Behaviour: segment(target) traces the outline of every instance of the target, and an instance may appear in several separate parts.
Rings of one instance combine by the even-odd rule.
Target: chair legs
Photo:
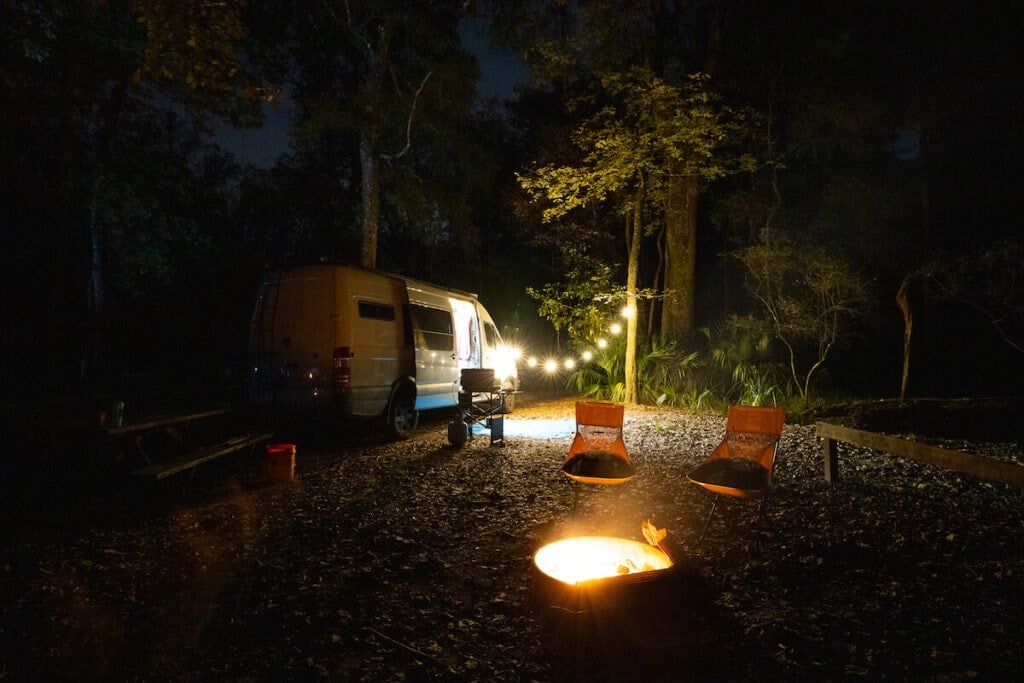
[[[702,542],[705,536],[717,506],[719,496],[715,495],[713,499],[712,505],[704,526],[699,540]]]
[[[721,496],[717,494],[712,498],[712,505],[699,538],[699,542],[703,541],[710,525],[712,518],[717,508],[717,504]],[[764,496],[759,500],[756,515],[756,525],[759,530],[763,525],[765,504],[768,496]]]

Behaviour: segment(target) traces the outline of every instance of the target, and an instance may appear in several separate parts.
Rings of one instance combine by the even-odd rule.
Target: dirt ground
[[[56,462],[26,480],[5,476],[3,557],[0,566],[0,679],[148,680],[531,681],[594,680],[826,680],[849,679],[1010,680],[1024,670],[1024,491],[863,449],[841,448],[841,480],[831,487],[823,480],[821,445],[810,425],[787,423],[762,524],[750,503],[725,500],[702,542],[699,537],[711,503],[706,492],[688,482],[685,474],[723,438],[724,416],[655,408],[627,408],[624,435],[637,475],[620,486],[582,486],[559,472],[571,441],[573,401],[526,398],[505,421],[505,445],[490,446],[484,433],[457,449],[446,441],[447,415],[426,415],[412,440],[390,443],[370,430],[282,429],[276,438],[298,444],[294,481],[268,479],[261,451],[217,461],[151,486],[116,478],[87,462]],[[615,600],[592,609],[575,608],[576,593],[553,589],[536,571],[532,556],[545,542],[572,535],[608,535],[643,541],[643,521],[665,529],[675,568],[631,587],[614,586]],[[1022,441],[945,441],[938,445],[1022,464]]]

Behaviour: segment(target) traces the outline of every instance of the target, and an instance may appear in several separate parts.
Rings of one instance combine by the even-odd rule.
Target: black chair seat
[[[707,461],[690,472],[688,476],[693,482],[740,491],[759,492],[766,490],[769,484],[769,472],[757,463],[749,460],[729,458],[720,458]]]

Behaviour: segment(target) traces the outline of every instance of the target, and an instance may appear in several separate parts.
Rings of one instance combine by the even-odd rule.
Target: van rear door
[[[324,402],[327,398],[331,380],[333,337],[334,274],[332,269],[318,266],[281,272],[275,291],[268,290],[256,314],[255,325],[260,336],[258,372],[262,375],[258,384],[263,400],[300,405]]]

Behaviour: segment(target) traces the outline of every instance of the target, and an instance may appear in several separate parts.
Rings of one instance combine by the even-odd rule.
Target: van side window
[[[452,320],[450,312],[411,303],[410,307],[417,346],[432,350],[453,351],[453,334]]]
[[[358,310],[360,318],[365,318],[378,320],[395,321],[395,310],[393,306],[379,303],[364,301],[358,301]]]

